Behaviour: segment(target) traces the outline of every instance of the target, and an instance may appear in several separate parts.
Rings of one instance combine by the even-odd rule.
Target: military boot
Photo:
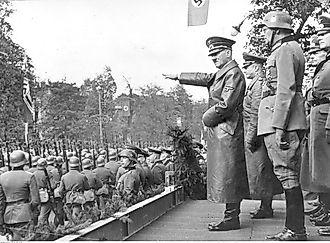
[[[210,223],[208,226],[208,230],[211,231],[227,231],[231,230],[240,229],[240,223],[239,219],[240,209],[240,202],[238,203],[228,203],[226,204],[225,215],[223,221]]]
[[[319,197],[321,209],[319,210],[315,213],[310,216],[310,221],[316,226],[329,226],[330,224],[330,216],[328,215],[329,211],[330,203],[330,194],[328,193],[319,193]]]
[[[285,190],[286,202],[286,214],[285,229],[281,232],[277,234],[265,237],[268,240],[307,240],[307,236],[304,223],[304,211],[303,198],[300,186]]]
[[[251,218],[254,219],[272,218],[273,216],[273,210],[271,204],[272,206],[272,198],[268,199],[262,199],[261,202],[260,208],[254,211],[250,212]]]

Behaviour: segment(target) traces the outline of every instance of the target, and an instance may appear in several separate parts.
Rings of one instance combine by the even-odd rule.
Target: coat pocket
[[[330,115],[329,108],[330,108],[329,104],[322,104],[324,105],[320,105],[319,108],[319,113],[325,116],[327,116],[325,124],[325,129],[329,130],[330,128]]]
[[[238,112],[234,112],[232,116],[229,118],[228,118],[223,122],[219,124],[219,128],[231,135],[234,135],[235,131],[236,130],[240,115]]]

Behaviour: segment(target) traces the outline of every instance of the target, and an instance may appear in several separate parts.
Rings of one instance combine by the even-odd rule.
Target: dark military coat
[[[259,146],[256,151],[252,152],[246,146],[245,151],[250,193],[252,199],[272,198],[273,195],[282,193],[282,187],[280,182],[274,174],[272,164],[269,158],[262,138],[257,136],[258,116],[258,110],[261,99],[261,95],[262,85],[264,78],[256,76],[249,84],[246,91],[243,105],[244,109],[243,113],[244,117],[245,144],[253,144]]]
[[[139,175],[136,169],[130,169],[132,170],[128,170],[123,174],[122,174],[118,181],[117,185],[117,189],[120,191],[125,192],[129,194],[134,193],[134,194],[138,193],[140,185],[140,180]]]
[[[88,183],[88,180],[86,176],[81,174],[79,171],[75,170],[70,170],[69,172],[62,176],[60,184],[59,191],[60,195],[67,195],[65,194],[75,188],[77,191],[81,191],[83,192],[90,189],[90,187]]]
[[[103,186],[102,182],[93,171],[89,170],[84,170],[80,173],[86,176],[88,180],[89,185],[91,189],[97,190]]]
[[[151,171],[153,175],[153,183],[157,185],[164,183],[165,183],[165,176],[166,168],[164,164],[161,163],[163,162],[157,162],[152,166]]]
[[[119,161],[111,161],[105,164],[105,168],[109,169],[112,174],[115,175],[116,175],[118,170],[121,165],[121,162]]]
[[[246,85],[244,76],[235,60],[232,60],[215,73],[211,74],[199,73],[181,73],[179,79],[181,84],[187,84],[207,87],[209,94],[209,108],[217,103],[217,113],[221,116],[222,120],[216,127],[207,128],[207,197],[210,201],[222,203],[234,203],[238,202],[242,199],[249,196],[248,181],[245,161],[244,148],[244,143],[242,107],[245,89]]]
[[[326,128],[330,130],[330,116],[329,118],[330,104],[322,104],[317,106],[311,107],[310,116],[310,130],[308,143],[304,144],[309,148],[309,157],[308,153],[304,153],[301,170],[301,180],[302,188],[308,191],[329,193],[330,189],[330,145],[326,141]],[[312,97],[320,99],[325,98],[330,98],[330,57],[328,53],[327,57],[322,66],[317,67],[318,72],[317,72],[312,81],[312,88],[310,92],[312,92]]]
[[[153,183],[153,175],[149,166],[148,166],[147,162],[144,162],[142,165],[143,170],[144,168],[145,174],[145,183],[144,188],[146,188],[152,185]]]
[[[98,167],[93,170],[93,171],[96,175],[102,182],[104,184],[110,184],[114,185],[115,183],[115,179],[116,177],[112,174],[110,170],[104,167]]]

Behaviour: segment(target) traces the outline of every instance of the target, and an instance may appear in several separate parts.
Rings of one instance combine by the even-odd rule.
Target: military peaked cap
[[[211,56],[225,49],[231,49],[233,44],[237,43],[233,40],[222,37],[213,36],[215,37],[210,37],[206,40],[206,44],[209,49],[209,54],[207,55]]]
[[[244,58],[243,68],[247,68],[250,65],[254,63],[258,63],[262,64],[266,62],[267,58],[261,56],[257,56],[246,52],[243,52],[243,60]]]
[[[318,35],[323,35],[330,32],[330,15],[328,14],[322,14],[319,18],[319,23],[320,21],[321,28],[318,29],[317,32]]]

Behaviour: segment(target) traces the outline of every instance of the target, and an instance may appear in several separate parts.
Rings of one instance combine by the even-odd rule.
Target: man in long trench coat
[[[268,156],[262,137],[257,137],[258,115],[258,110],[261,99],[262,84],[265,79],[265,76],[263,66],[267,59],[263,57],[244,52],[243,57],[244,61],[243,68],[246,78],[251,80],[246,90],[243,105],[244,110],[243,115],[244,125],[245,151],[250,193],[251,198],[257,200],[261,200],[261,204],[258,210],[250,212],[252,218],[258,219],[263,218],[269,218],[273,217],[272,201],[273,195],[279,194],[283,192],[281,184],[273,172],[273,166]]]
[[[312,89],[310,90],[312,99],[308,101],[311,106],[310,116],[309,153],[309,160],[303,160],[301,181],[302,180],[303,189],[310,191],[317,192],[319,195],[319,200],[322,206],[318,213],[317,217],[312,218],[316,226],[330,226],[330,218],[328,214],[330,210],[330,155],[330,72],[330,15],[320,15],[320,21],[323,26],[317,32],[320,48],[327,51],[326,59],[318,64],[314,73],[314,77],[312,81]],[[319,229],[319,233],[323,235],[330,235],[330,228]]]
[[[225,203],[226,207],[223,221],[210,223],[208,227],[209,231],[223,231],[237,229],[241,228],[239,218],[241,200],[249,196],[248,184],[245,160],[244,147],[243,117],[242,113],[243,109],[243,101],[246,84],[244,76],[235,60],[232,59],[232,46],[236,41],[221,37],[211,37],[206,40],[206,44],[209,49],[209,55],[212,59],[215,65],[219,70],[215,73],[208,74],[204,73],[181,73],[180,75],[170,74],[163,74],[165,78],[179,80],[181,84],[185,84],[206,87],[209,93],[209,109],[203,114],[203,122],[207,129],[207,164],[207,196],[208,200],[218,203]]]

